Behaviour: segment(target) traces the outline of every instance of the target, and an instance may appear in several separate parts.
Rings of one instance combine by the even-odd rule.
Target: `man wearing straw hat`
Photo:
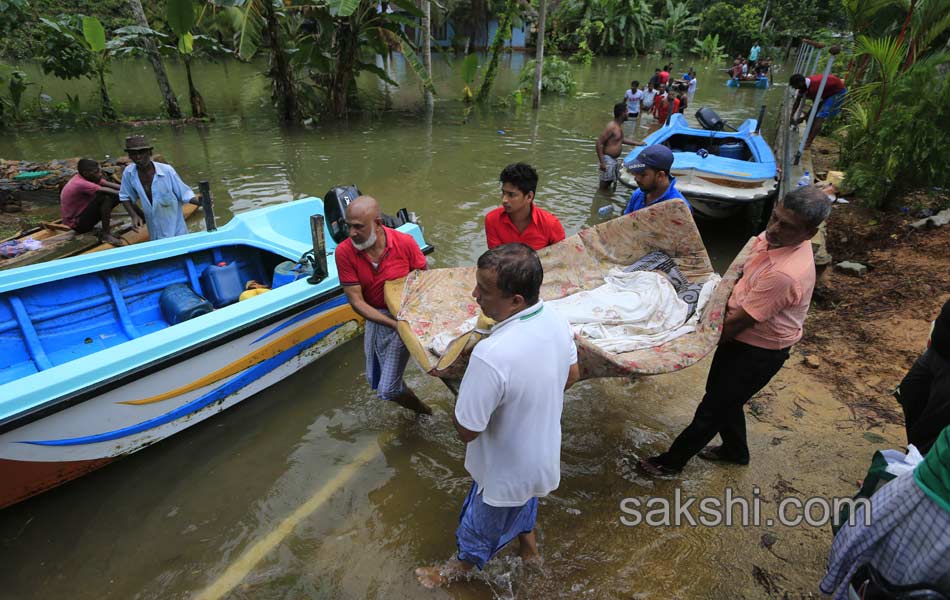
[[[152,160],[152,147],[144,136],[136,135],[125,138],[125,149],[132,162],[123,172],[119,193],[119,200],[123,202],[139,202],[145,217],[150,239],[155,240],[187,234],[187,230],[182,211],[182,205],[186,203],[198,204],[195,194],[181,179],[172,166]]]

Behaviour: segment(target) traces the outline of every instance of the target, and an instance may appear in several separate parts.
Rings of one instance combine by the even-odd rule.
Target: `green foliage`
[[[19,70],[0,65],[0,85],[6,84],[7,90],[9,94],[9,98],[0,96],[0,127],[5,127],[9,121],[17,121],[21,120],[23,116],[21,106],[23,96],[28,86],[33,85],[29,82],[25,73]]]
[[[195,8],[192,0],[167,0],[166,13],[166,20],[169,27],[176,36],[182,37],[190,33],[196,22]]]
[[[84,77],[97,81],[99,88],[102,117],[108,120],[116,119],[117,115],[109,97],[105,79],[109,69],[109,62],[115,51],[115,44],[106,43],[104,28],[99,20],[94,17],[61,15],[55,20],[40,18],[46,28],[47,39],[41,65],[44,71],[63,79],[72,79]]]
[[[15,29],[18,22],[24,18],[27,12],[28,6],[27,0],[0,0],[0,33],[7,33]]]
[[[6,3],[22,6],[9,19],[5,18],[4,11],[0,11],[0,56],[15,58],[33,58],[41,53],[43,42],[45,25],[40,21],[40,17],[50,18],[51,15],[88,15],[98,17],[106,32],[135,23],[130,10],[128,0],[0,0],[0,4]],[[164,25],[165,0],[149,0],[142,3],[149,21],[155,27],[161,29]],[[4,29],[4,22],[10,29]]]
[[[685,42],[687,36],[699,30],[698,23],[700,19],[700,15],[691,15],[687,3],[683,1],[676,3],[671,0],[666,0],[665,7],[666,16],[659,21],[659,37],[661,48],[668,54],[674,54],[679,52],[680,44]]]
[[[724,53],[725,46],[719,44],[719,34],[708,34],[701,40],[696,38],[691,52],[705,61],[717,62],[729,56]]]
[[[462,98],[464,102],[469,103],[474,99],[474,83],[477,76],[477,71],[479,66],[478,55],[474,54],[470,54],[462,61],[461,75],[464,85]]]
[[[937,126],[950,120],[950,81],[939,73],[950,65],[950,54],[940,52],[918,62],[902,73],[896,73],[890,83],[890,92],[884,98],[880,93],[858,95],[846,109],[847,123],[843,128],[842,161],[847,173],[846,184],[860,191],[861,195],[871,207],[882,207],[895,200],[907,190],[950,186],[950,172],[945,166],[950,163],[950,145],[946,144],[944,128]],[[889,47],[887,40],[879,40],[879,49]],[[864,44],[871,48],[877,46],[869,40]],[[882,57],[893,56],[885,52]]]
[[[66,80],[92,76],[94,72],[93,58],[91,52],[79,41],[82,36],[76,32],[81,31],[82,23],[82,18],[78,16],[61,15],[54,19],[41,18],[42,23],[47,27],[43,32],[43,46],[40,53],[41,65],[44,72]]]
[[[571,93],[575,86],[575,81],[569,64],[561,58],[554,56],[546,56],[542,69],[542,92],[551,94],[566,95]],[[521,71],[519,78],[519,89],[526,90],[533,90],[536,60],[532,59],[525,64]]]
[[[589,63],[594,53],[607,54],[624,54],[646,52],[654,40],[657,29],[654,9],[647,0],[566,0],[552,13],[551,26],[547,34],[552,44],[564,50],[573,50],[576,62]]]

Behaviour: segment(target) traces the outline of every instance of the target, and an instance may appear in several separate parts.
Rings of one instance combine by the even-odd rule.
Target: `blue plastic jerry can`
[[[237,302],[241,294],[244,290],[236,262],[226,263],[222,262],[215,265],[211,265],[205,269],[200,278],[201,285],[206,297],[216,309]]]

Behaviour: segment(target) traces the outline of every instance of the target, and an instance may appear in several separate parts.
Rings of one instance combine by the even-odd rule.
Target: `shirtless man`
[[[599,161],[600,177],[600,189],[610,189],[615,185],[618,174],[618,159],[622,151],[622,144],[635,145],[645,145],[645,142],[639,142],[625,138],[623,134],[623,124],[627,118],[627,108],[625,102],[621,102],[614,105],[613,113],[614,117],[606,126],[603,132],[597,140],[596,149]]]

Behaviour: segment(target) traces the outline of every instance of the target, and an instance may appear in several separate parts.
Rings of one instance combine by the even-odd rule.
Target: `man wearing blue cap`
[[[686,199],[675,187],[676,179],[670,175],[673,162],[673,155],[670,149],[662,145],[652,145],[645,148],[630,162],[626,164],[626,168],[632,172],[638,187],[633,193],[623,213],[627,214],[662,201],[677,198],[683,201],[692,211],[692,207]]]

